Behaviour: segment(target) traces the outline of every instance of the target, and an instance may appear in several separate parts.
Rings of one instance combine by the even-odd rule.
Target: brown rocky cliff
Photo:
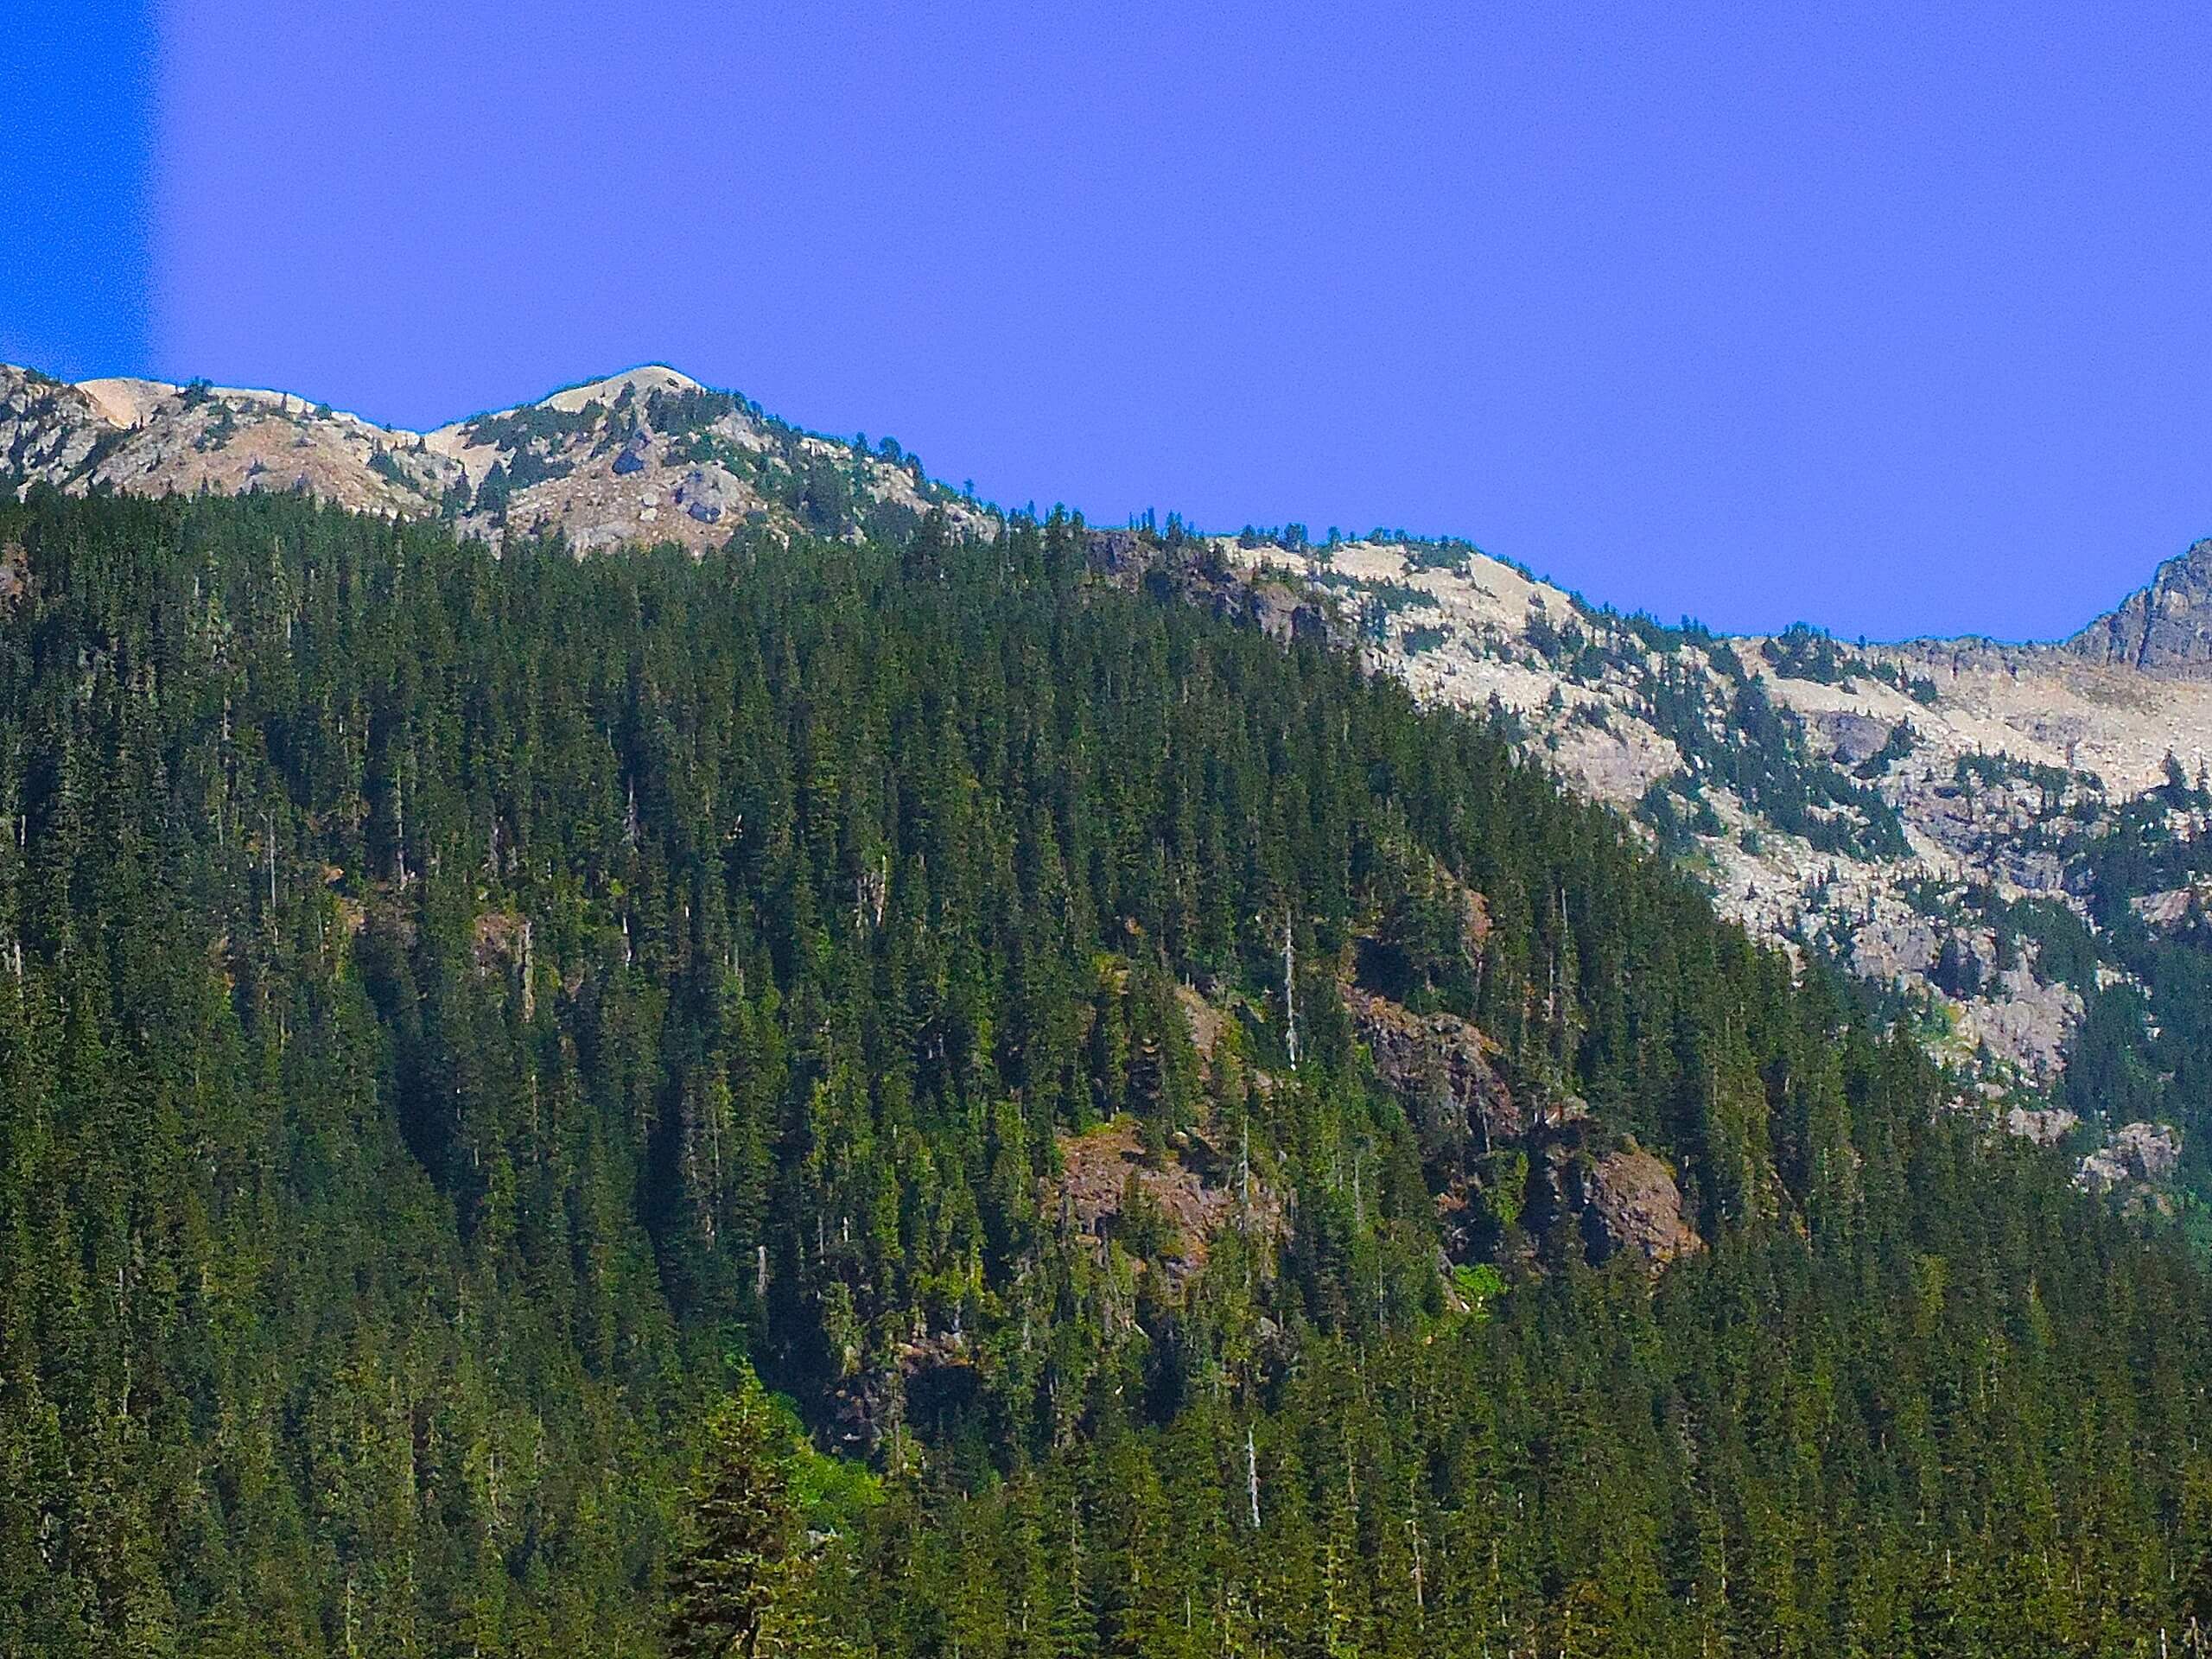
[[[1399,1003],[1347,984],[1344,995],[1357,1031],[1369,1046],[1377,1077],[1407,1102],[1427,1151],[1471,1141],[1478,1152],[1518,1138],[1527,1128],[1520,1108],[1490,1058],[1493,1046],[1472,1022],[1448,1014],[1417,1014]]]

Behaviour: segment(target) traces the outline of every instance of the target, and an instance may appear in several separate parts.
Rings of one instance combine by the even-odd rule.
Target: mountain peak
[[[2151,582],[2066,642],[2067,649],[2094,660],[2153,671],[2195,671],[2212,667],[2212,538],[2206,538],[2158,567]]]
[[[702,552],[747,527],[836,538],[890,532],[940,509],[967,533],[993,536],[998,521],[987,508],[927,478],[909,457],[874,454],[774,421],[741,397],[715,391],[664,364],[646,364],[558,390],[536,402],[478,415],[425,434],[386,428],[283,392],[117,377],[71,385],[35,372],[0,365],[0,471],[80,493],[104,486],[142,494],[302,491],[354,511],[448,521],[460,534],[498,541],[512,531],[560,531],[578,551],[628,543],[673,542]]]
[[[664,364],[655,363],[639,365],[609,377],[566,387],[540,400],[537,406],[569,413],[579,412],[594,401],[612,405],[626,389],[640,400],[652,393],[696,393],[709,390],[702,384]]]

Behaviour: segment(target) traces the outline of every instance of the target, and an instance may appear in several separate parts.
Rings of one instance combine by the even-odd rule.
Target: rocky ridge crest
[[[511,533],[559,532],[579,551],[626,543],[674,543],[702,552],[748,527],[842,538],[906,531],[931,512],[943,512],[957,534],[995,535],[996,515],[927,477],[918,461],[887,439],[870,448],[797,430],[733,394],[713,391],[664,365],[648,365],[425,433],[389,428],[280,392],[138,379],[105,379],[72,385],[25,369],[0,365],[0,471],[81,494],[101,487],[147,495],[297,491],[353,511],[451,522],[458,532],[497,543]]]

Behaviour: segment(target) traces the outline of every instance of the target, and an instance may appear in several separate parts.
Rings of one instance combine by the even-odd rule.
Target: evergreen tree
[[[747,1369],[734,1390],[709,1411],[704,1427],[704,1446],[690,1501],[684,1541],[671,1566],[668,1651],[674,1659],[721,1659],[804,1651],[792,1616],[799,1599],[801,1522],[793,1498],[788,1442],[758,1380]]]

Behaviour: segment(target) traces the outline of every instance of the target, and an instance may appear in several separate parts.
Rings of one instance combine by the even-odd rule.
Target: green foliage
[[[496,415],[480,416],[467,424],[467,435],[472,446],[486,446],[517,451],[525,451],[592,431],[607,411],[594,401],[576,410],[563,410],[546,402],[525,405]]]
[[[1722,677],[1728,700],[1720,703],[1712,679],[1693,658],[1663,661],[1643,677],[1643,701],[1651,723],[1676,746],[1689,764],[1689,776],[1701,783],[1723,784],[1784,832],[1804,836],[1817,850],[1874,857],[1902,857],[1907,848],[1897,810],[1874,789],[1809,753],[1798,718],[1768,697],[1761,683],[1741,672],[1741,664],[1726,645],[1713,648],[1707,659]],[[1657,818],[1659,803],[1650,803],[1652,817],[1665,835],[1670,827]]]
[[[2070,780],[2063,768],[2020,761],[2005,753],[1976,751],[1960,754],[1954,762],[1954,779],[1961,788],[1996,785],[2015,779],[2029,781],[2052,796],[2063,791]]]
[[[1846,659],[1829,634],[1799,621],[1763,644],[1760,651],[1779,676],[1826,684],[1836,683],[1847,672]]]
[[[504,462],[494,461],[476,486],[471,509],[477,513],[504,516],[513,488],[508,470]]]
[[[1151,1262],[1185,1255],[1186,1242],[1158,1199],[1132,1170],[1127,1179],[1113,1233],[1114,1238],[1129,1255]]]
[[[1452,1275],[1454,1289],[1466,1307],[1468,1318],[1481,1321],[1488,1317],[1490,1303],[1506,1292],[1507,1283],[1497,1268],[1489,1262],[1462,1263],[1453,1268]]]
[[[1529,1154],[1521,1147],[1507,1147],[1491,1154],[1483,1166],[1484,1205],[1503,1230],[1513,1228],[1521,1217],[1529,1170]]]
[[[231,404],[225,403],[219,405],[216,416],[194,440],[194,449],[203,453],[220,450],[227,447],[238,429],[235,411]],[[203,387],[198,401],[206,401],[208,395]],[[195,400],[188,396],[186,406],[190,407]]]
[[[1637,804],[1637,816],[1656,830],[1661,845],[1671,855],[1681,855],[1694,848],[1695,837],[1724,834],[1725,827],[1693,776],[1679,772],[1652,785]]]
[[[1853,673],[1864,672],[1892,686],[1923,706],[1934,708],[1939,698],[1939,689],[1930,677],[1911,674],[1895,662],[1853,658],[1851,664]]]
[[[2063,1088],[2069,1106],[2093,1122],[2165,1121],[2183,1128],[2183,1180],[2201,1198],[2212,1192],[2212,925],[2199,892],[2212,871],[2212,839],[2202,829],[2212,797],[2182,774],[2177,764],[2163,785],[2105,813],[2056,842],[2072,887],[2085,893],[2094,931],[2068,908],[2055,902],[1985,906],[2037,944],[2038,970],[2067,980],[2085,999],[2084,1016],[2070,1046]],[[2153,927],[2135,901],[2157,893],[2179,899],[2179,916]]]

